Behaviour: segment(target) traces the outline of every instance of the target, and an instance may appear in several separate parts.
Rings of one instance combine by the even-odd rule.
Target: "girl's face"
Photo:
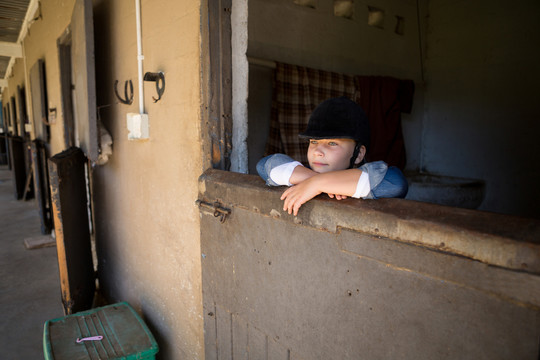
[[[353,154],[355,146],[355,141],[350,139],[311,139],[307,153],[308,161],[312,170],[319,173],[322,173],[339,170],[344,170],[348,168],[350,164],[350,160]],[[355,162],[357,164],[361,162],[365,154],[365,148],[363,145]]]

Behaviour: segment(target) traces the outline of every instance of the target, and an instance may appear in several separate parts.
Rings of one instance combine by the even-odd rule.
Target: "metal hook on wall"
[[[120,97],[120,96],[117,89],[118,80],[116,80],[114,84],[114,88],[115,94],[119,101],[124,104],[131,105],[133,102],[133,84],[131,80],[125,81],[124,88],[124,92],[125,98]],[[128,95],[128,83],[129,85],[129,90],[130,90]]]
[[[154,81],[156,84],[156,89],[158,96],[158,98],[152,97],[154,101],[154,103],[160,100],[164,92],[165,86],[165,80],[164,73],[162,72],[153,73],[151,72],[147,72],[144,76],[144,81]],[[161,87],[160,85],[161,82]]]

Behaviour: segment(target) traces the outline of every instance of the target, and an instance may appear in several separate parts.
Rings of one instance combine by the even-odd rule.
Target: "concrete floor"
[[[1,358],[6,360],[43,359],[43,325],[46,320],[62,317],[63,313],[56,251],[56,247],[51,247],[29,250],[24,245],[24,239],[42,236],[37,208],[33,198],[27,201],[15,200],[11,173],[6,166],[0,166],[0,310],[1,314],[0,339]]]

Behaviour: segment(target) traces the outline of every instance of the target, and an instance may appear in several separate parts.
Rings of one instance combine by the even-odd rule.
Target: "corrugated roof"
[[[30,0],[2,0],[0,3],[0,41],[11,42],[16,42],[18,38],[27,10]]]
[[[0,0],[0,42],[16,43],[20,34],[30,2],[30,0]],[[10,59],[10,57],[4,56],[5,54],[0,53],[0,79],[5,79],[6,73]]]

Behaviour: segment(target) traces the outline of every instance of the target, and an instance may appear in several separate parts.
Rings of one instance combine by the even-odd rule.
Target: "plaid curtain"
[[[355,95],[354,77],[342,74],[308,68],[301,66],[277,63],[274,78],[273,87],[274,91],[272,105],[272,109],[269,138],[266,147],[265,154],[284,153],[307,165],[307,151],[308,143],[299,139],[298,134],[306,129],[310,115],[317,105],[329,98],[344,96],[354,99]]]
[[[298,138],[298,134],[306,129],[310,115],[317,105],[327,99],[342,96],[346,96],[361,105],[370,120],[371,136],[371,143],[367,156],[368,161],[382,160],[403,170],[406,163],[406,157],[401,125],[401,112],[411,113],[414,90],[414,82],[410,80],[401,80],[389,77],[365,76],[353,76],[282,63],[277,63],[273,83],[273,98],[269,137],[266,145],[265,154],[284,153],[307,165],[307,151],[308,143]]]
[[[369,161],[382,160],[403,170],[406,164],[406,154],[401,122],[401,113],[411,113],[414,90],[414,82],[410,80],[400,80],[392,77],[370,76],[355,76],[356,96],[355,100],[365,111],[370,121],[370,140],[371,144],[367,157]]]

